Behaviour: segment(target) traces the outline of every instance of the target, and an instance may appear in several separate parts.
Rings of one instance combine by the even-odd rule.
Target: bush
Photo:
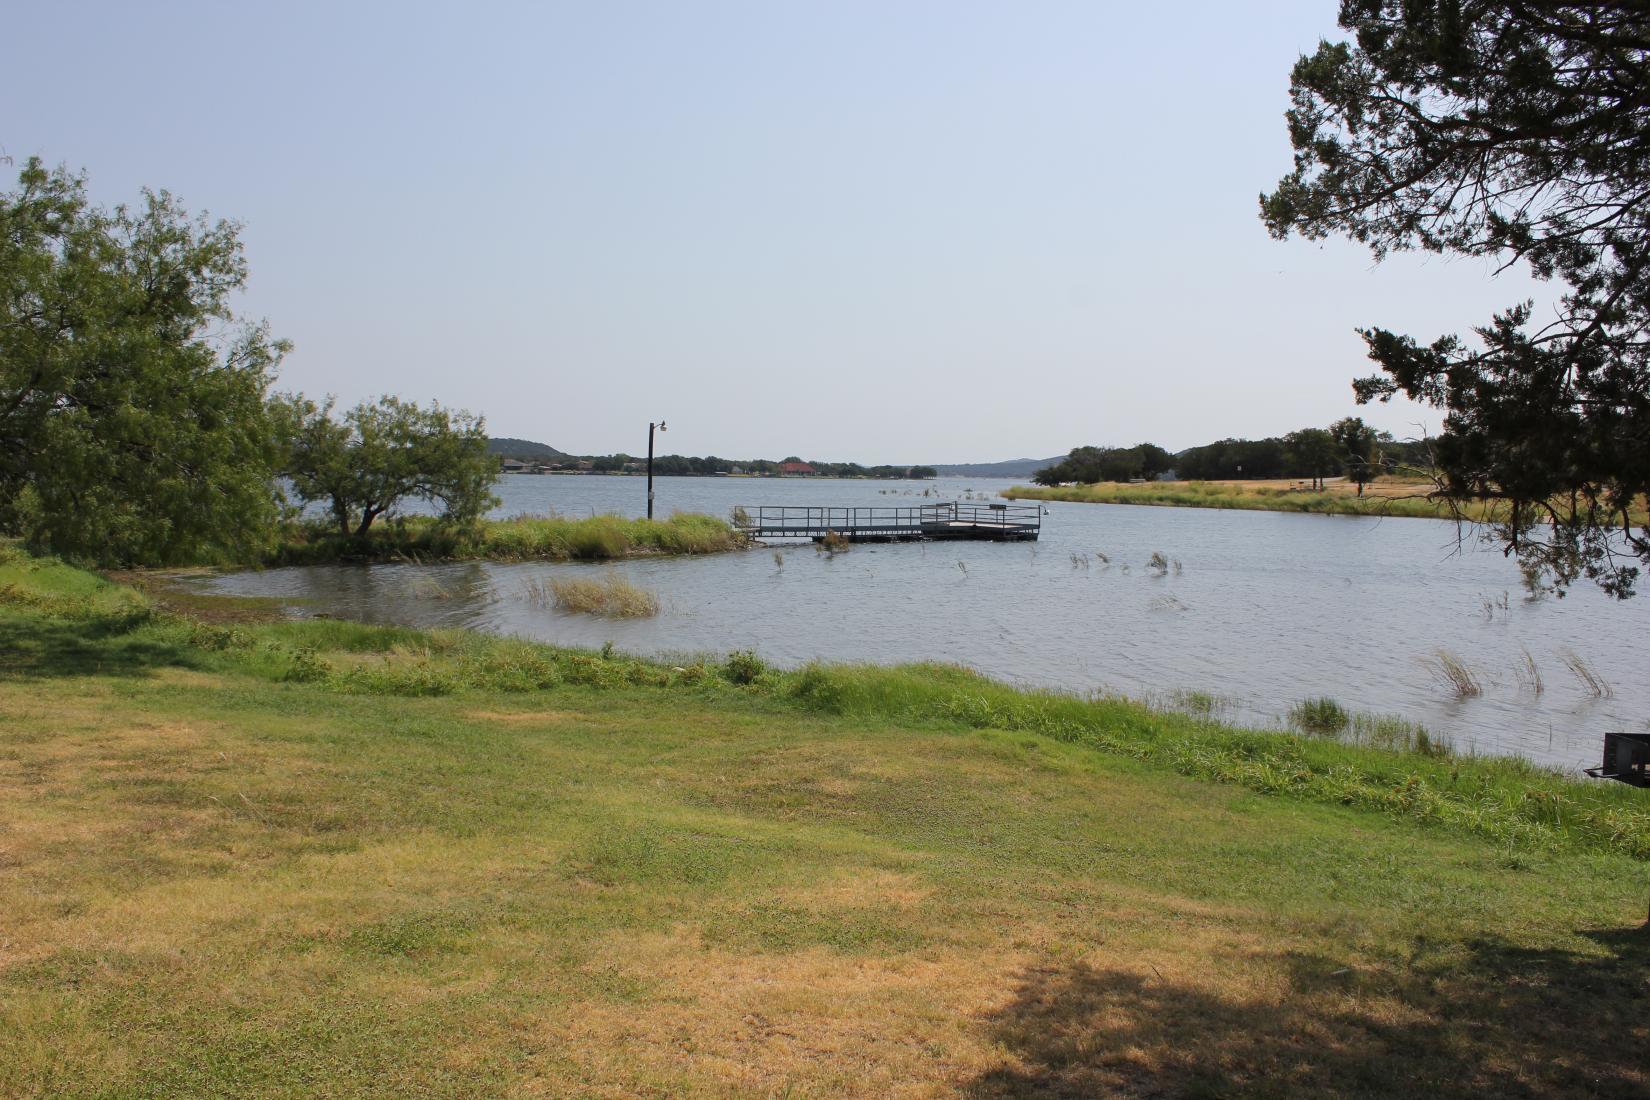
[[[746,685],[756,682],[767,670],[767,666],[754,651],[741,650],[730,653],[722,669],[724,676],[733,684]]]

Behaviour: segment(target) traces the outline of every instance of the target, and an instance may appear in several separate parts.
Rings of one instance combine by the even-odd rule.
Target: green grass
[[[744,547],[744,538],[724,520],[702,514],[678,513],[665,520],[633,519],[610,514],[581,518],[559,516],[482,521],[473,528],[454,528],[429,517],[404,517],[377,525],[363,539],[345,538],[327,525],[312,522],[290,525],[283,533],[267,564],[310,564],[334,560],[457,559],[600,561],[659,554],[686,555],[722,552]]]
[[[1184,482],[1114,483],[1051,487],[1016,486],[1001,493],[1005,497],[1016,499],[1277,511],[1329,514],[1388,516],[1420,518],[1455,518],[1447,502],[1426,500],[1426,486],[1414,486],[1414,496],[1389,496],[1374,492],[1361,496],[1339,491],[1303,491],[1285,487],[1247,487],[1211,482],[1191,481]],[[1493,519],[1493,508],[1476,501],[1460,505],[1463,518],[1477,522]]]
[[[8,557],[0,567],[0,855],[0,1096],[939,1095],[1634,1095],[1643,1093],[1644,897],[1645,814],[1636,792],[1578,783],[1518,763],[1434,758],[1226,727],[1129,703],[1021,693],[950,667],[769,669],[749,655],[676,667],[449,631],[425,632],[331,621],[215,624],[131,608],[142,600],[61,565]]]

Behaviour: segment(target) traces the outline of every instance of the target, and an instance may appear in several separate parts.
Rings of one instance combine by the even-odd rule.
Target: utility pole
[[[658,423],[650,422],[647,458],[647,518],[651,520],[654,515],[653,465],[654,449],[654,431],[662,432],[666,431],[666,423],[661,419]]]

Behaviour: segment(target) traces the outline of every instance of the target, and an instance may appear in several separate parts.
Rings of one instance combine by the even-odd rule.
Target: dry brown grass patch
[[[958,1083],[989,1068],[995,1057],[989,1039],[980,1033],[976,1020],[996,1007],[1025,959],[946,951],[922,957],[849,958],[822,949],[777,955],[741,955],[702,947],[690,933],[618,939],[586,966],[592,975],[615,974],[668,996],[643,1003],[597,999],[578,1002],[546,1024],[545,1046],[557,1051],[557,1061],[538,1066],[548,1095],[594,1080],[605,1084],[590,1095],[711,1094],[924,1098],[954,1095]]]
[[[784,890],[777,896],[781,902],[803,908],[820,909],[845,909],[890,906],[901,908],[914,907],[933,895],[933,889],[922,884],[916,876],[888,871],[856,871],[845,868],[837,870],[826,880]]]
[[[656,595],[631,583],[615,572],[610,572],[600,581],[578,578],[554,578],[549,583],[555,608],[569,613],[588,614],[608,618],[651,617],[659,612],[659,602]]]
[[[512,725],[555,725],[584,720],[585,716],[571,711],[553,710],[521,711],[478,710],[464,713],[464,719]]]

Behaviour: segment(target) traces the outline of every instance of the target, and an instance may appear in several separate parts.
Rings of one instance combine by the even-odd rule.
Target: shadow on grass
[[[1553,1097],[1642,1097],[1650,1094],[1650,1064],[1645,1057],[1650,1025],[1650,933],[1635,930],[1587,933],[1602,949],[1597,955],[1521,948],[1494,941],[1470,944],[1466,957],[1452,956],[1447,965],[1418,957],[1405,971],[1354,971],[1331,960],[1301,955],[1283,958],[1288,989],[1280,996],[1246,997],[1123,970],[1078,966],[1032,970],[1024,974],[1013,1001],[988,1021],[1017,1064],[992,1070],[969,1084],[964,1094],[981,1098],[1132,1096],[1196,1097],[1285,1096],[1425,1097],[1444,1096]],[[1210,986],[1218,985],[1219,958],[1210,958]]]
[[[139,676],[164,667],[193,667],[197,661],[187,646],[162,641],[138,631],[127,621],[65,620],[31,617],[0,617],[0,678],[39,678],[96,675]]]

